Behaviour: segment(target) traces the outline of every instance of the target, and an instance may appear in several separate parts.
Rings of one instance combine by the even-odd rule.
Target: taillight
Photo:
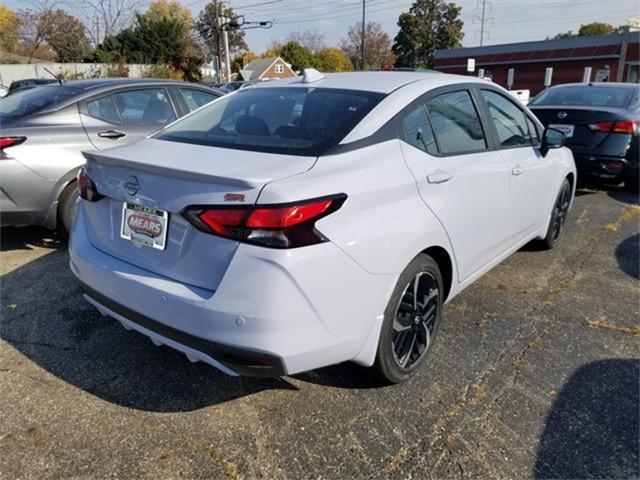
[[[347,196],[343,194],[286,204],[246,206],[219,206],[187,208],[182,215],[199,230],[219,236],[247,243],[251,243],[273,248],[295,248],[328,241],[314,226],[317,221],[340,208]]]
[[[13,136],[11,137],[0,137],[0,159],[5,159],[10,158],[4,153],[3,149],[10,147],[19,145],[23,143],[27,138],[23,136]]]
[[[90,202],[95,202],[104,197],[98,192],[95,184],[87,174],[85,169],[83,166],[78,173],[76,180],[77,180],[77,185],[81,198]]]
[[[589,127],[592,131],[607,133],[618,133],[629,134],[633,135],[638,133],[640,129],[640,121],[609,121],[607,122],[602,122],[594,124],[590,124]]]

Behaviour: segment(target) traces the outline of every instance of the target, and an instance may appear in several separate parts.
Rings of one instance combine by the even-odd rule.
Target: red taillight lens
[[[199,214],[198,218],[216,234],[220,236],[235,238],[237,235],[247,211],[247,208],[215,208],[206,210]]]
[[[87,174],[84,167],[80,169],[76,178],[77,182],[77,186],[80,194],[80,197],[87,201],[94,202],[99,200],[104,197],[97,190],[95,184]]]
[[[608,133],[617,133],[630,134],[632,135],[637,134],[640,127],[640,121],[610,121],[608,122],[602,122],[595,124],[590,124],[589,128],[593,131]]]
[[[14,136],[12,137],[0,137],[0,159],[5,159],[9,158],[3,151],[3,149],[10,147],[19,145],[23,143],[27,138],[23,136]]]
[[[304,201],[283,205],[260,205],[253,207],[226,207],[192,208],[186,210],[182,213],[194,226],[203,231],[223,237],[273,248],[292,248],[310,245],[328,241],[315,227],[315,222],[321,218],[337,210],[347,198],[345,194],[322,198]]]

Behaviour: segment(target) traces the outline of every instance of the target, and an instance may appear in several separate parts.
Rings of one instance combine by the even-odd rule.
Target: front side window
[[[129,124],[166,124],[176,119],[174,111],[167,94],[164,89],[144,89],[140,90],[133,90],[116,93],[112,95],[114,101],[124,123]]]
[[[409,144],[425,152],[433,155],[439,153],[424,105],[420,106],[407,115],[402,121],[402,127],[405,139]]]
[[[509,99],[493,91],[486,90],[482,90],[482,94],[497,132],[499,142],[501,147],[515,147],[529,145],[533,144],[531,131],[527,122],[527,118],[525,113]]]
[[[120,118],[114,103],[110,96],[105,96],[89,102],[86,105],[88,115],[101,120],[112,123],[120,123]]]
[[[206,92],[199,90],[183,88],[180,88],[179,91],[187,106],[190,112],[216,99],[218,97],[211,93]]]
[[[318,156],[339,143],[385,95],[379,93],[351,90],[293,87],[246,88],[234,94],[223,97],[155,135],[156,139],[261,152]]]
[[[487,147],[480,119],[468,91],[460,91],[440,95],[428,101],[426,105],[441,154],[459,154],[486,149]]]

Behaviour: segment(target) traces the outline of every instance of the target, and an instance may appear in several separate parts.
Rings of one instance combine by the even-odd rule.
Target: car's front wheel
[[[546,236],[541,242],[543,247],[547,249],[551,249],[555,247],[564,233],[564,228],[571,201],[571,185],[568,179],[566,177],[562,184],[553,208]]]
[[[436,262],[429,255],[421,254],[414,259],[401,274],[384,314],[384,319],[375,361],[373,368],[378,377],[386,383],[398,383],[404,381],[423,364],[435,338],[440,320],[443,300],[443,285],[441,273]]]

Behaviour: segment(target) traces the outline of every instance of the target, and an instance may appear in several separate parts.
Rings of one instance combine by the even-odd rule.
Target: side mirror
[[[547,157],[546,156],[549,150],[553,149],[557,149],[563,147],[565,142],[565,133],[557,129],[551,128],[546,128],[544,131],[542,140],[540,146],[540,151],[543,157]]]

